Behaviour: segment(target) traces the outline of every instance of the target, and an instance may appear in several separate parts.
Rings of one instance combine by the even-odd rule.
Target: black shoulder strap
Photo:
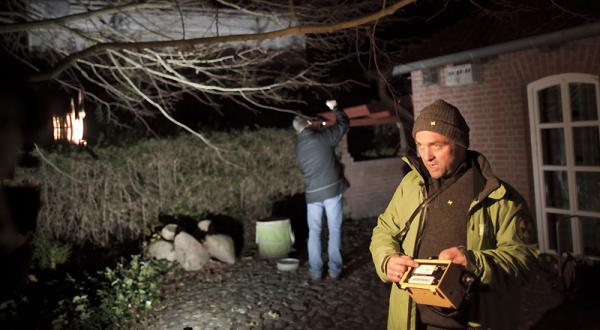
[[[413,212],[405,224],[404,228],[400,232],[395,238],[400,242],[402,242],[410,229],[410,227],[416,216],[418,214],[426,207],[428,206],[430,202],[438,196],[452,184],[445,184],[447,185],[442,185],[439,189],[425,199]]]

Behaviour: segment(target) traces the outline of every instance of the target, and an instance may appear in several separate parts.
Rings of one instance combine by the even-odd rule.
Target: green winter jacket
[[[517,329],[518,292],[520,284],[524,282],[529,271],[536,263],[537,251],[532,223],[526,203],[514,188],[499,180],[492,172],[488,162],[483,155],[473,151],[468,151],[468,157],[474,157],[486,181],[484,188],[477,198],[472,201],[467,216],[467,244],[465,253],[468,261],[467,269],[476,275],[480,282],[478,290],[479,300],[479,320],[470,320],[470,326],[479,326],[483,329]],[[387,208],[379,217],[371,239],[370,249],[377,274],[386,283],[385,265],[388,258],[393,255],[402,254],[414,257],[414,250],[423,214],[418,214],[412,224],[404,240],[400,242],[395,238],[400,233],[409,217],[425,198],[424,179],[413,162],[403,158],[412,169],[402,180]],[[415,329],[416,306],[406,291],[400,289],[395,285],[391,285],[388,318],[388,329]]]

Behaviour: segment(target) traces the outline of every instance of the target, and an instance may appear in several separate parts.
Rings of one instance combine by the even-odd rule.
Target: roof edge
[[[519,39],[484,47],[431,58],[398,65],[393,67],[392,72],[392,76],[396,76],[417,70],[421,70],[442,65],[493,56],[498,54],[512,52],[566,41],[570,41],[598,35],[600,34],[600,22],[557,31]]]

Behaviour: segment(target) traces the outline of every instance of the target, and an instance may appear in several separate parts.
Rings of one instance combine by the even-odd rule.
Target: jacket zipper
[[[470,228],[471,232],[474,232],[478,242],[477,246],[473,248],[481,250],[484,243],[484,238],[486,226],[489,231],[492,226],[491,218],[489,214],[489,206],[483,204],[488,202],[484,199],[479,201],[474,205],[469,210],[467,214],[467,218],[470,222]],[[477,209],[481,209],[482,215],[482,222],[476,224],[475,217],[473,216]]]

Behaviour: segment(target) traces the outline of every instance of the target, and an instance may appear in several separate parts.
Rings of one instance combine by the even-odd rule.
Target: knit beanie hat
[[[300,116],[295,116],[292,123],[293,128],[296,130],[297,134],[300,134],[309,124],[308,120]]]
[[[412,133],[414,137],[417,132],[422,131],[432,131],[443,135],[447,137],[457,144],[465,148],[469,148],[469,128],[465,120],[456,107],[442,100],[437,100],[424,108],[414,122]]]

